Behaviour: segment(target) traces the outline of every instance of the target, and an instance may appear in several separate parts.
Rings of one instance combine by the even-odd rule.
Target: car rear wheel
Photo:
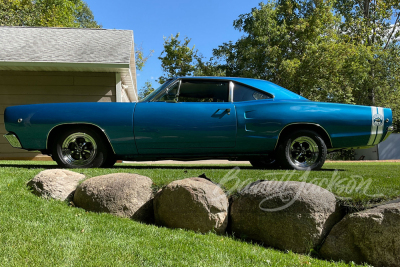
[[[327,153],[327,149],[326,145],[321,137],[317,133],[313,131],[304,130],[300,130],[292,133],[283,137],[282,141],[278,148],[278,158],[280,165],[284,168],[300,170],[316,170],[320,169],[323,165],[325,161]]]
[[[107,159],[109,154],[108,149],[104,142],[102,137],[95,131],[88,127],[81,127],[77,128],[72,128],[62,132],[52,145],[52,158],[57,162],[59,166],[66,168],[88,168],[101,167]]]

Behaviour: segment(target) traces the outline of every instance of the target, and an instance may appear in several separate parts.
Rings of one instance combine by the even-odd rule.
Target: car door
[[[137,148],[140,154],[153,154],[202,153],[206,151],[223,151],[226,149],[235,147],[237,126],[235,107],[229,100],[229,81],[208,80],[202,79],[183,79],[171,84],[167,89],[150,102],[141,102],[136,105],[134,116],[134,131]]]

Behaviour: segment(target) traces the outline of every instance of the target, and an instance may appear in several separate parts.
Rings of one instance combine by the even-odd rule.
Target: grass
[[[344,263],[323,261],[307,255],[301,255],[290,252],[286,253],[256,244],[251,244],[227,235],[222,236],[211,233],[203,235],[189,231],[168,229],[145,224],[104,214],[89,213],[79,208],[72,208],[65,202],[44,199],[34,196],[25,184],[42,170],[57,167],[51,162],[34,162],[0,161],[0,266],[181,266],[185,265],[200,266],[350,266]],[[348,198],[349,203],[366,205],[380,201],[393,199],[400,196],[400,163],[326,163],[323,170],[308,173],[302,172],[254,170],[248,165],[241,165],[238,170],[231,170],[235,165],[208,166],[136,165],[117,164],[113,169],[79,169],[75,171],[85,174],[88,178],[109,173],[125,172],[142,174],[152,178],[155,184],[160,187],[174,180],[196,176],[204,173],[215,182],[220,182],[233,195],[238,187],[234,184],[245,185],[249,182],[261,179],[276,180],[304,180],[321,185],[333,192],[339,197]]]

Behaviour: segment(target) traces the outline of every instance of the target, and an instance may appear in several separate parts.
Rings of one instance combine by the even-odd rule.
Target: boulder
[[[78,173],[66,170],[60,169],[49,169],[41,172],[26,184],[32,188],[34,194],[42,197],[51,198],[64,201],[65,200],[72,200],[75,191],[80,181],[84,179],[85,175]]]
[[[367,263],[376,266],[400,266],[400,203],[393,203],[362,211],[346,215],[344,219],[334,226],[323,245],[320,251],[321,256],[327,259],[350,261],[357,263]]]
[[[217,185],[206,179],[195,177],[175,181],[169,184],[157,193],[154,199],[154,210],[155,220],[157,224],[171,228],[181,228],[195,231],[205,233],[213,230],[217,233],[224,233],[226,229],[228,221],[228,210],[229,202],[223,190]]]
[[[331,229],[342,217],[339,206],[337,206],[335,196],[330,192],[318,186],[302,182],[290,181],[285,182],[279,181],[257,181],[249,185],[233,197],[230,212],[231,231],[237,236],[247,239],[258,241],[267,246],[274,247],[283,250],[289,250],[299,253],[307,253],[321,243]]]
[[[148,177],[136,174],[124,173],[115,173],[91,178],[80,184],[76,190],[74,197],[74,204],[88,211],[109,213],[121,217],[129,218],[144,222],[152,222],[153,215],[152,200],[153,196],[152,189],[152,180]]]

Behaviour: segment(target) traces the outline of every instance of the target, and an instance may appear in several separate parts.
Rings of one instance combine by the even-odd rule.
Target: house
[[[0,27],[0,159],[26,159],[39,158],[38,153],[25,151],[12,148],[2,136],[6,133],[3,114],[6,107],[14,105],[42,103],[71,102],[132,102],[138,100],[136,84],[136,74],[133,32],[128,30],[82,29],[58,28],[11,27]]]

